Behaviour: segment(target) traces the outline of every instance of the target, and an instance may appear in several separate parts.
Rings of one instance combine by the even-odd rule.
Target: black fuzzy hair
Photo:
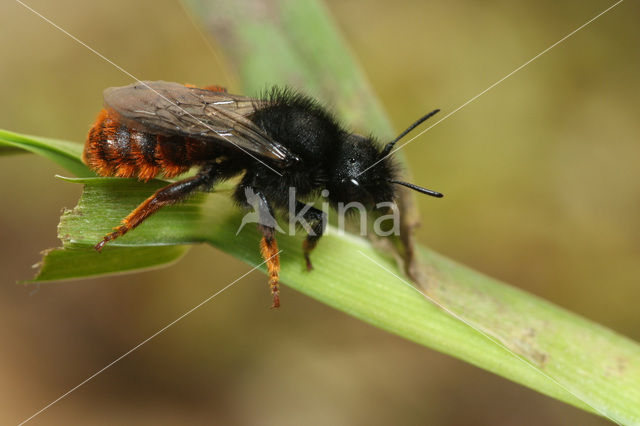
[[[341,126],[332,113],[319,102],[307,95],[288,87],[276,87],[268,89],[260,96],[259,105],[251,119],[277,141],[298,154],[311,156],[306,160],[313,162],[322,157],[330,160],[330,156],[335,152],[336,146],[343,131]],[[295,124],[297,120],[301,120],[300,126]]]
[[[305,110],[316,116],[329,120],[337,124],[337,120],[328,108],[312,97],[293,88],[286,86],[284,87],[274,86],[263,91],[258,98],[263,103],[262,107],[277,106],[282,106],[297,107]]]

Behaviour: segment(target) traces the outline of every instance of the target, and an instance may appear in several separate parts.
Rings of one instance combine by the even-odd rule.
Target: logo
[[[275,229],[281,233],[285,233],[276,220],[265,199],[261,194],[257,193],[251,188],[244,188],[246,203],[252,210],[245,214],[236,233],[237,236],[247,224],[254,223]],[[399,216],[397,205],[392,202],[381,202],[376,205],[375,209],[387,214],[375,214],[376,218],[373,224],[373,232],[379,236],[400,235]],[[368,216],[369,212],[364,205],[358,202],[350,202],[346,204],[338,203],[336,211],[338,233],[345,233],[346,217],[359,216],[360,225],[359,230],[359,235],[363,236],[367,235]],[[304,217],[306,212],[312,208],[314,204],[306,203],[300,209],[296,196],[296,190],[293,186],[289,188],[288,235],[295,235],[296,227],[302,227],[309,235],[315,235],[311,226]],[[328,221],[330,209],[328,204],[325,200],[321,205],[325,226]],[[321,197],[326,199],[329,195],[329,191],[325,189],[321,193]]]
[[[247,187],[244,191],[247,203],[254,210],[245,214],[239,227],[236,233],[236,237],[247,223],[256,223],[266,227],[273,228],[282,233],[284,232],[277,222],[269,208],[265,199],[258,194],[255,193],[252,188]]]

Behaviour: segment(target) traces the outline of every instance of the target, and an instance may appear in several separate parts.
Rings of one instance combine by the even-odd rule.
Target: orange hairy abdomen
[[[180,136],[164,136],[133,129],[122,124],[119,116],[114,110],[102,109],[88,134],[83,153],[83,161],[98,174],[102,176],[136,177],[141,180],[146,181],[161,174],[165,177],[170,178],[188,171],[190,167],[200,163],[205,146],[203,142],[194,140]]]

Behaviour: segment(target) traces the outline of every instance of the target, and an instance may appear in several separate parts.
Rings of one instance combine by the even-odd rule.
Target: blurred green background
[[[625,2],[415,141],[404,150],[417,183],[445,192],[445,199],[418,198],[423,221],[418,240],[446,255],[592,319],[640,341],[640,220],[640,121],[640,49],[639,4]],[[293,424],[429,424],[448,425],[471,424],[605,424],[604,421],[478,369],[373,328],[283,287],[283,309],[271,312],[264,276],[254,273],[33,420],[33,424],[174,424],[197,423],[274,425]],[[165,269],[115,277],[23,287],[14,282],[31,277],[41,249],[57,246],[56,227],[61,208],[74,206],[81,189],[52,177],[65,171],[43,159],[29,155],[0,158],[0,233],[3,243],[0,249],[0,424],[14,424],[26,418],[249,269],[226,254],[206,246],[195,246],[180,263]],[[327,4],[398,130],[435,106],[450,112],[613,3],[602,1],[479,2],[331,1]],[[0,3],[0,128],[81,142],[102,103],[102,89],[131,83],[129,78],[13,1]],[[213,54],[177,1],[97,2],[32,0],[28,4],[141,79],[235,86],[231,71]]]

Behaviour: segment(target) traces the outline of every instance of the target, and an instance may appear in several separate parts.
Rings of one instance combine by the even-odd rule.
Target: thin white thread
[[[109,59],[99,52],[91,47],[38,12],[20,0],[14,0],[18,3],[60,31],[104,60],[126,75],[143,85],[155,93],[160,97],[182,111],[187,115],[194,119],[201,124],[220,136],[226,138],[226,136],[194,116],[183,108],[176,104],[151,87],[145,82],[139,79],[129,72]],[[227,140],[243,152],[262,164],[269,169],[281,177],[283,175],[258,158],[253,155],[229,139]]]
[[[101,369],[96,372],[74,387],[38,411],[28,418],[19,423],[19,426],[22,426],[70,394],[100,374],[130,354],[184,318],[226,290],[270,260],[272,258],[279,255],[283,250],[278,251],[278,252],[250,270],[229,284],[183,314],[159,330]]]
[[[436,122],[393,150],[385,156],[375,162],[357,175],[360,176],[378,164],[382,161],[407,145],[431,129],[475,100],[505,80],[561,43],[618,5],[625,0],[620,0],[591,19],[538,54],[496,82],[446,115]]]
[[[590,404],[586,399],[570,389],[548,374],[543,371],[523,357],[514,352],[495,338],[481,330],[481,329],[426,294],[381,264],[365,254],[362,251],[358,250],[360,254],[382,269],[395,277],[412,289],[440,308],[454,318],[460,321],[498,346],[505,350],[520,361],[553,382],[564,390],[590,407],[595,411],[617,424],[621,424],[610,417],[604,412]]]

